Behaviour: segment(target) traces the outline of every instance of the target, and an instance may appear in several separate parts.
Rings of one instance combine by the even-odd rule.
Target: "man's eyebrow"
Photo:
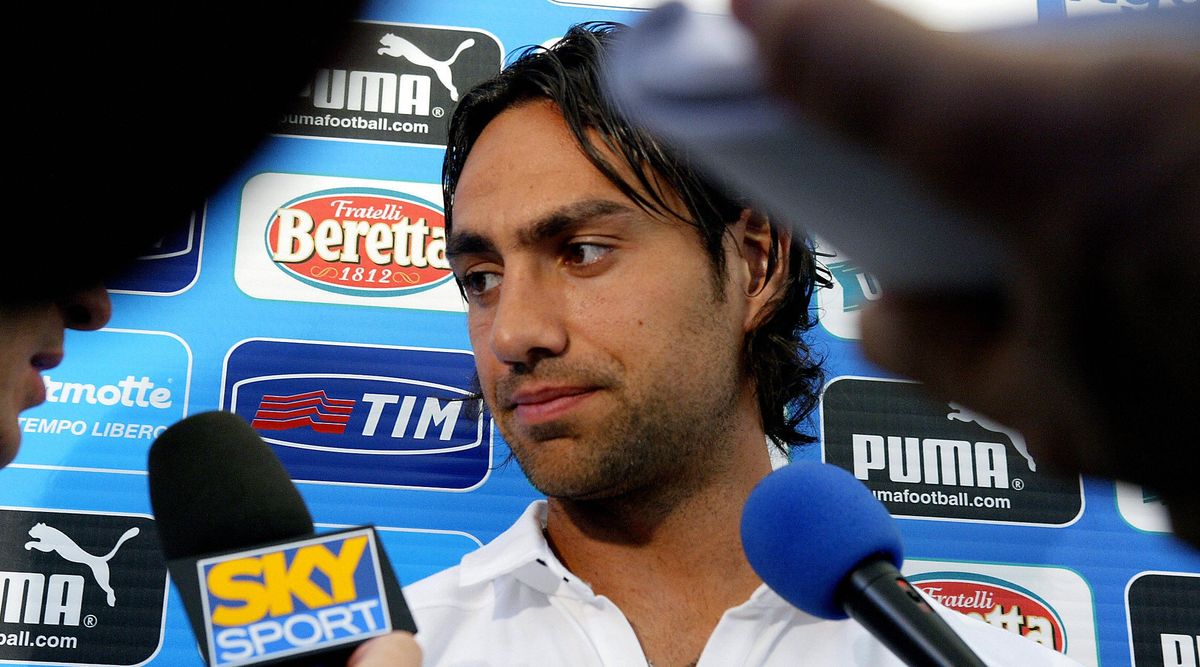
[[[446,255],[448,259],[468,254],[477,254],[496,253],[496,247],[490,238],[471,232],[452,232],[447,242]]]
[[[518,243],[523,246],[534,246],[560,236],[574,228],[599,217],[632,212],[633,208],[620,202],[604,199],[591,199],[571,203],[539,218],[527,228],[520,230],[518,234]]]
[[[559,236],[582,224],[599,217],[633,212],[635,208],[615,201],[604,199],[590,199],[571,203],[553,211],[535,220],[528,228],[518,231],[517,244],[526,247],[534,246]],[[473,232],[460,232],[454,231],[450,235],[447,245],[446,254],[449,259],[468,254],[493,254],[499,252],[492,239],[487,236]]]

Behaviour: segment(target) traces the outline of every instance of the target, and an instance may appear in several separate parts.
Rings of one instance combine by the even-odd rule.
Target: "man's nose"
[[[511,271],[505,275],[492,324],[491,337],[492,349],[498,359],[509,364],[532,365],[542,358],[561,355],[566,349],[568,341],[561,296],[551,283],[534,275],[517,275]]]
[[[109,320],[111,316],[111,303],[107,292],[102,284],[97,284],[88,288],[79,290],[64,298],[59,300],[57,304],[62,315],[65,327],[80,330],[94,330],[103,327]]]

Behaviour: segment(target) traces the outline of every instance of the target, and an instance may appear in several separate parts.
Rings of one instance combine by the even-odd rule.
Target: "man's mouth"
[[[513,412],[520,421],[526,425],[549,421],[559,418],[586,401],[597,392],[597,388],[585,386],[531,386],[513,392],[503,400],[504,406]]]

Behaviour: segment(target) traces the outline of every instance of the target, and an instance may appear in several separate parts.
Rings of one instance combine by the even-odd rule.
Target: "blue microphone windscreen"
[[[832,465],[813,462],[796,462],[776,470],[761,481],[751,493],[744,508],[741,525],[743,548],[752,567],[768,586],[794,606],[812,615],[828,619],[840,619],[848,617],[837,597],[839,585],[859,563],[879,553],[898,568],[902,562],[901,538],[895,522],[883,506],[860,481],[847,471]]]

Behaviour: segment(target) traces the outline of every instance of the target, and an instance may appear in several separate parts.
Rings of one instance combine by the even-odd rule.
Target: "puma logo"
[[[451,67],[461,53],[475,44],[475,40],[471,38],[466,39],[456,49],[454,53],[448,60],[442,61],[432,58],[411,42],[392,33],[388,33],[379,40],[383,47],[377,50],[377,54],[406,59],[415,65],[432,69],[438,79],[449,92],[452,100],[458,102],[459,94],[457,88],[453,85]]]
[[[110,607],[115,606],[115,593],[109,583],[109,571],[108,562],[125,542],[138,534],[139,530],[136,526],[129,529],[122,535],[109,553],[103,556],[97,556],[87,553],[68,536],[57,529],[39,522],[27,532],[34,539],[25,543],[25,550],[35,549],[47,553],[55,552],[65,560],[88,566],[96,582],[107,594],[107,603]]]
[[[985,429],[1008,436],[1018,453],[1026,460],[1030,471],[1036,472],[1036,463],[1028,451],[1025,440],[1019,433],[978,414],[972,412],[952,402],[950,406],[953,411],[947,415],[947,419],[961,421],[967,423],[974,422]]]

